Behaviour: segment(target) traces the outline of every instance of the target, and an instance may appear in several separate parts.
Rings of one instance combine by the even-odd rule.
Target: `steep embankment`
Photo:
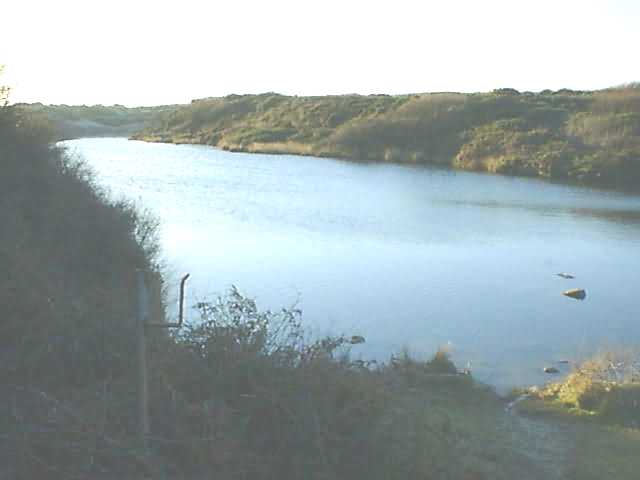
[[[129,369],[125,353],[133,348],[129,335],[134,327],[131,320],[135,313],[134,275],[137,269],[147,270],[159,283],[159,272],[156,266],[158,249],[154,232],[156,220],[140,212],[129,202],[109,199],[93,181],[92,174],[84,164],[53,144],[54,135],[47,120],[15,107],[0,106],[0,310],[0,379],[9,384],[81,385]]]
[[[55,139],[59,140],[84,137],[128,136],[146,127],[151,118],[159,114],[173,110],[175,106],[140,107],[128,108],[121,105],[106,106],[98,105],[91,106],[45,105],[38,103],[32,104],[17,104],[16,108],[30,117],[38,116],[46,120],[54,127],[53,134]]]
[[[103,435],[113,437],[133,429],[128,405],[133,405],[134,379],[130,373],[134,358],[135,269],[142,269],[159,284],[160,280],[155,258],[154,225],[127,202],[111,201],[94,185],[90,174],[82,164],[68,157],[64,151],[51,145],[53,138],[46,122],[3,104],[0,97],[0,395],[3,399],[0,411],[0,478],[52,478],[48,457],[71,463],[68,456],[74,447],[86,440],[87,425],[98,425]],[[49,402],[49,398],[81,398],[84,400],[60,404]],[[158,294],[153,308],[156,318],[163,316]],[[99,403],[85,400],[97,392],[103,392],[103,401]],[[81,426],[64,412],[70,411],[72,416],[92,419]],[[37,463],[42,467],[38,472],[29,469]]]
[[[507,89],[485,94],[465,94],[449,93],[394,96],[378,95],[367,96],[289,97],[276,94],[249,95],[202,99],[159,115],[147,129],[135,134],[133,138],[147,141],[207,144],[234,151],[332,156],[357,160],[443,165],[463,169],[635,187],[640,185],[640,88],[631,86],[599,92],[578,92],[566,91],[523,94]]]

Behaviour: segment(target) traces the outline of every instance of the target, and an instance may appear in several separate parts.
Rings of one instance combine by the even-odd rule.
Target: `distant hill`
[[[279,153],[337,157],[357,160],[440,165],[463,169],[635,187],[640,186],[640,89],[637,84],[595,92],[580,92],[567,89],[534,93],[505,88],[479,94],[439,93],[392,96],[384,95],[359,96],[293,97],[270,93],[255,95],[232,95],[222,98],[206,98],[159,113],[146,128],[132,136],[136,139],[160,142],[206,144],[233,151]]]
[[[27,104],[17,104],[16,108],[32,116],[43,116],[53,125],[55,137],[59,140],[84,137],[119,136],[128,136],[146,127],[148,122],[153,116],[166,111],[173,110],[176,106],[142,107],[128,108],[121,105],[107,106],[97,105],[91,106],[45,105],[41,103]]]

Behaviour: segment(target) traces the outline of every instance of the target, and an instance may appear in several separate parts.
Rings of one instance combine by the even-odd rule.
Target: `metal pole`
[[[149,432],[148,401],[148,389],[147,366],[146,349],[145,326],[149,312],[148,294],[145,279],[145,272],[142,270],[137,270],[136,274],[137,292],[137,339],[138,373],[138,430],[140,445],[145,451],[147,447],[147,439]]]
[[[148,408],[148,380],[146,346],[146,327],[180,328],[182,326],[184,317],[184,296],[185,284],[190,275],[186,274],[181,280],[180,285],[179,319],[177,323],[153,323],[149,321],[150,311],[150,305],[149,294],[145,280],[145,271],[138,269],[136,273],[137,307],[136,316],[137,346],[138,382],[137,396],[138,424],[138,431],[140,446],[145,452],[147,449],[147,441],[150,430],[150,426]]]

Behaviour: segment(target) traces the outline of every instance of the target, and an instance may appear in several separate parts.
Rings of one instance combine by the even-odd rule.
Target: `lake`
[[[232,283],[266,310],[297,304],[313,334],[364,335],[367,343],[352,347],[353,357],[384,360],[406,348],[419,358],[428,358],[441,346],[448,348],[459,367],[470,367],[475,377],[503,391],[513,386],[540,383],[550,379],[541,369],[563,360],[576,361],[602,349],[637,344],[640,340],[639,297],[640,281],[640,196],[520,178],[410,166],[359,163],[308,157],[231,153],[205,146],[155,144],[116,138],[89,138],[63,142],[69,150],[83,157],[96,173],[97,181],[118,198],[125,196],[156,214],[161,220],[161,242],[172,286],[182,273],[190,272],[188,300],[190,304],[224,293]],[[567,298],[561,292],[578,287],[588,290],[584,302]],[[559,271],[576,275],[572,281],[556,276]]]

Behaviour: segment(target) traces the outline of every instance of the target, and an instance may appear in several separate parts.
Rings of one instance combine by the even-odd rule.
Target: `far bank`
[[[156,142],[205,144],[236,152],[307,155],[361,161],[444,166],[458,169],[543,178],[601,186],[636,189],[640,184],[640,89],[634,86],[595,92],[549,91],[536,94],[503,89],[481,94],[443,93],[392,96],[382,95],[361,96],[291,97],[270,93],[258,95],[232,95],[222,98],[203,99],[162,112],[152,118],[148,127],[133,135],[133,139]]]

